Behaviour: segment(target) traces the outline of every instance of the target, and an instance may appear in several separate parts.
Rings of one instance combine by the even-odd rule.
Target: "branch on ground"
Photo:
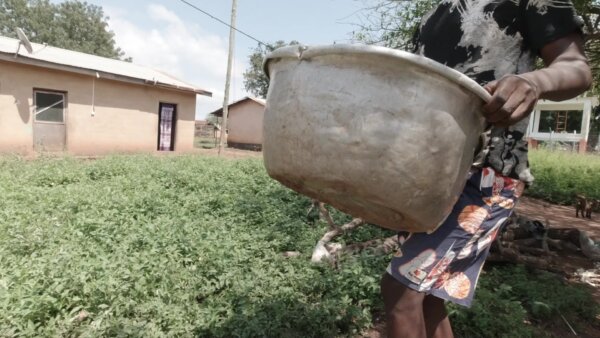
[[[534,268],[554,272],[560,272],[564,269],[556,263],[556,257],[569,253],[579,255],[593,261],[600,261],[600,248],[589,236],[585,231],[574,228],[550,228],[550,222],[546,219],[544,223],[523,217],[514,213],[504,231],[497,239],[492,247],[488,261],[519,263]]]
[[[345,233],[353,230],[365,224],[363,220],[359,218],[355,218],[350,222],[341,226],[339,226],[333,222],[328,212],[327,211],[327,216],[323,215],[325,217],[329,216],[329,220],[331,220],[330,226],[330,230],[319,240],[313,252],[311,260],[313,262],[320,262],[324,260],[324,259],[331,260],[333,256],[328,247],[329,246],[332,250],[337,251],[338,245],[331,246],[330,243],[333,239]],[[325,206],[323,206],[323,210],[327,210]]]

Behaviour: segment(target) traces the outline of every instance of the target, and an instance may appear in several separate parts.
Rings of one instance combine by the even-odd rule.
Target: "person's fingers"
[[[503,106],[495,113],[490,115],[487,120],[492,123],[498,123],[505,120],[509,119],[514,113],[526,100],[526,96],[523,92],[519,90],[515,90],[510,96]]]
[[[530,96],[524,96],[524,99],[512,113],[509,117],[503,120],[496,123],[497,126],[502,127],[507,127],[516,123],[527,117],[531,112],[534,108],[537,100],[534,99]]]
[[[497,87],[498,83],[498,81],[493,81],[491,82],[490,82],[485,85],[484,84],[484,89],[490,93],[492,95],[493,95]]]
[[[496,89],[491,99],[487,104],[483,106],[483,114],[489,122],[496,122],[504,119],[509,116],[507,116],[507,112],[502,109],[510,98],[513,91],[512,86],[500,84]]]
[[[498,127],[508,127],[520,121],[525,117],[527,116],[530,110],[527,104],[522,104],[515,109],[512,114],[505,119],[498,122],[494,124]]]

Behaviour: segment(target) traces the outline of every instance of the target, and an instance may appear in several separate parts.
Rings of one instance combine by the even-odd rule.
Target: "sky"
[[[87,0],[87,2],[101,6],[108,17],[109,28],[115,33],[116,44],[136,63],[158,69],[213,93],[213,97],[197,96],[196,118],[200,119],[222,106],[227,63],[229,28],[178,0]],[[365,7],[365,0],[238,0],[237,19],[237,28],[265,43],[295,40],[307,45],[339,43],[348,42],[357,23],[360,10]],[[248,65],[248,57],[258,43],[236,32],[230,102],[248,95],[243,86],[243,73]],[[229,22],[231,13],[231,0],[186,0],[223,21]]]

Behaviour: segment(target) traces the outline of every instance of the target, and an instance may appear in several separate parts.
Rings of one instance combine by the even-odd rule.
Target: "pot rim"
[[[291,58],[302,60],[306,60],[315,57],[326,55],[351,54],[378,55],[401,59],[426,70],[431,71],[442,76],[475,94],[485,102],[490,102],[491,96],[485,89],[472,79],[456,70],[448,67],[431,59],[415,54],[403,51],[380,46],[365,45],[359,44],[337,44],[333,45],[318,45],[314,46],[296,45],[279,48],[266,55],[263,64],[263,69],[268,78],[270,76],[268,66],[271,61],[276,59]]]

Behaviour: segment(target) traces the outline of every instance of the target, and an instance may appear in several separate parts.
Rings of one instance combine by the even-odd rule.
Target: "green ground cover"
[[[194,140],[194,147],[197,148],[206,149],[210,149],[215,148],[218,144],[219,140],[211,137],[195,137]]]
[[[542,149],[530,151],[530,163],[532,172],[535,177],[534,183],[527,192],[528,195],[559,204],[573,204],[575,194],[582,194],[589,198],[600,199],[600,155],[582,154],[560,151],[553,151]]]
[[[231,160],[209,157],[190,156],[168,157],[132,156],[106,158],[92,161],[44,158],[30,161],[11,157],[0,158],[0,337],[232,337],[320,337],[357,336],[370,326],[374,313],[380,313],[379,278],[390,258],[368,253],[343,258],[337,267],[310,264],[310,253],[327,224],[306,219],[306,212],[311,201],[282,187],[267,176],[259,159]],[[517,266],[498,266],[484,274],[475,305],[471,310],[450,307],[458,336],[525,336],[534,334],[536,321],[556,320],[559,312],[571,320],[581,316],[592,323],[598,311],[586,290],[569,286],[555,276],[528,272]],[[388,234],[375,227],[366,227],[345,237],[344,241],[361,241]],[[295,258],[283,258],[284,251],[299,251],[301,255]],[[337,219],[348,217],[335,213]]]

